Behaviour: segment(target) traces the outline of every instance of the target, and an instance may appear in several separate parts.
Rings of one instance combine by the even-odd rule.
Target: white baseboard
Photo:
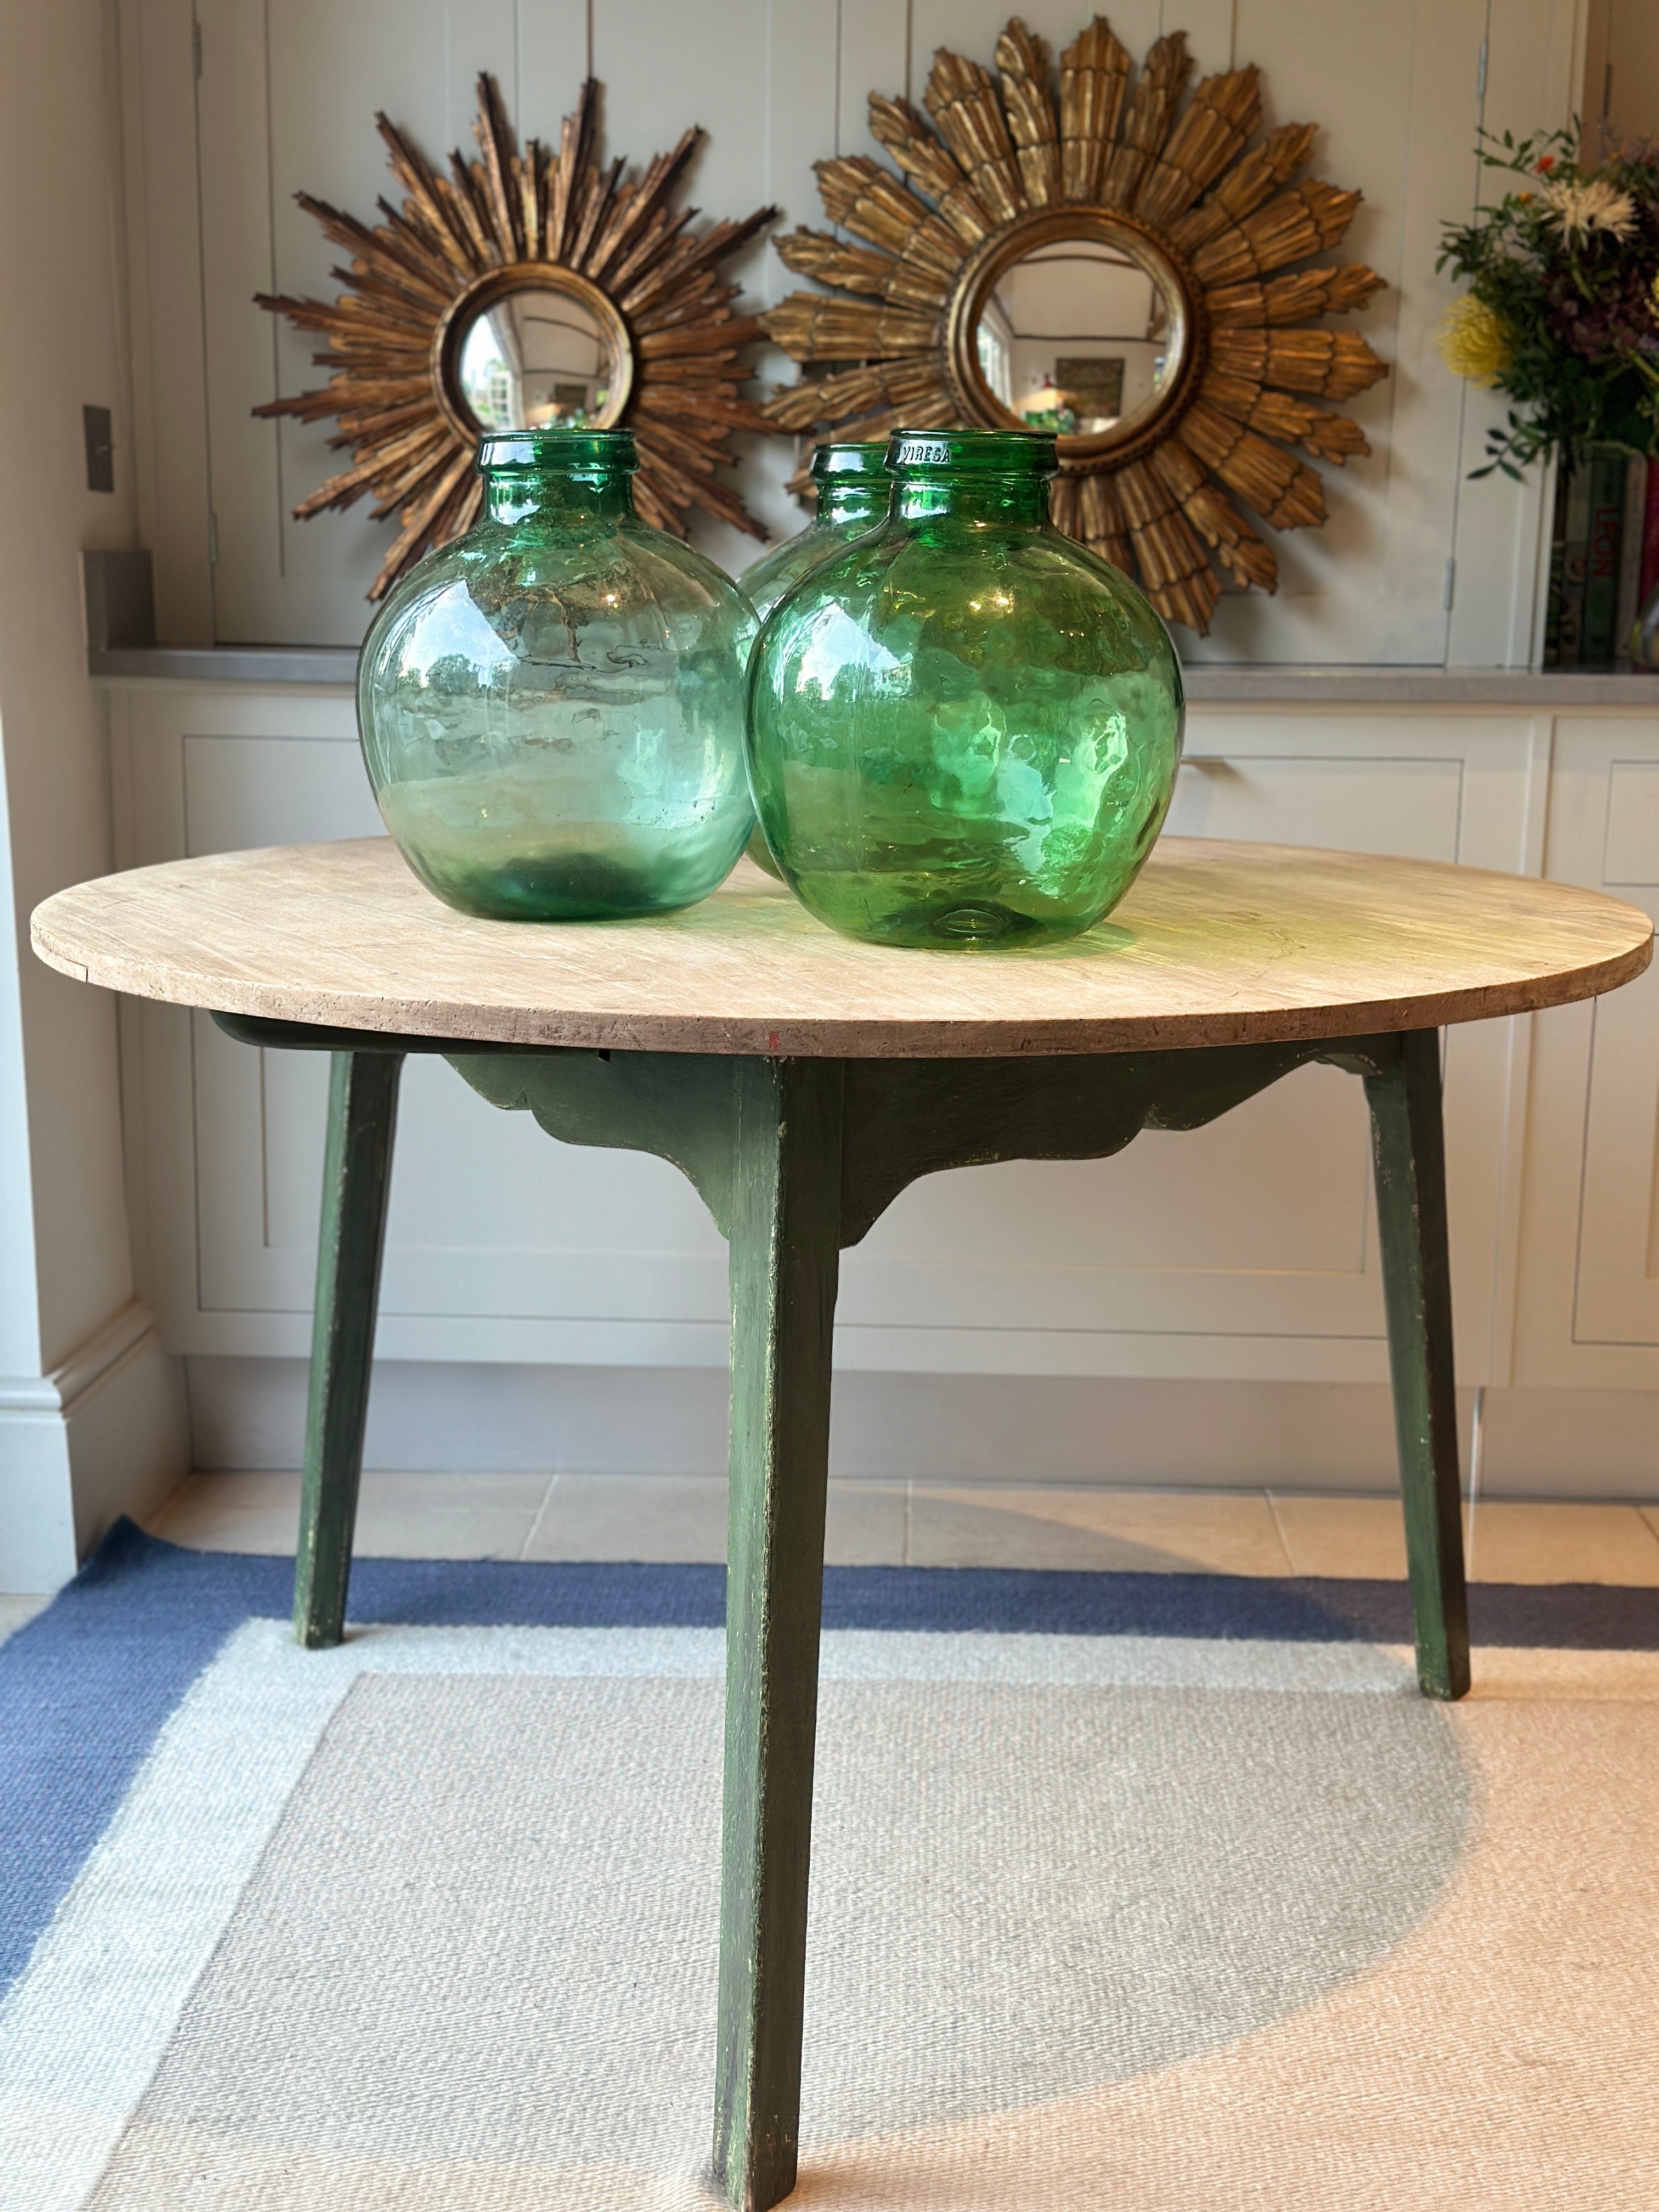
[[[178,1483],[191,1463],[188,1423],[180,1362],[166,1356],[149,1310],[134,1300],[46,1376],[0,1378],[0,1592],[54,1590],[74,1574],[80,1561],[122,1513],[142,1516]]]
[[[192,1463],[182,1362],[165,1353],[159,1334],[153,1327],[124,1358],[67,1408],[77,1559],[84,1559],[121,1514],[140,1519],[178,1486]]]
[[[0,1592],[54,1591],[74,1573],[76,1564],[72,1493],[66,1424],[58,1413],[23,1413],[7,1409],[0,1413]]]
[[[830,1462],[838,1478],[1364,1491],[1389,1490],[1396,1480],[1391,1403],[1378,1385],[847,1372],[837,1375]],[[726,1462],[726,1377],[718,1370],[382,1362],[376,1365],[365,1463],[383,1469],[481,1472],[568,1468],[693,1473],[720,1470]],[[1659,1393],[1511,1389],[1486,1393],[1482,1486],[1487,1495],[1659,1498]],[[279,1469],[301,1463],[307,1371],[301,1360],[194,1357],[186,1363],[197,1465],[227,1469]],[[1461,1396],[1466,1474],[1473,1393]]]

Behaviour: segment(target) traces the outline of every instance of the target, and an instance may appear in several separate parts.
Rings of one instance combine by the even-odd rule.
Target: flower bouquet
[[[1588,169],[1577,159],[1577,133],[1556,131],[1519,140],[1482,133],[1481,164],[1517,179],[1496,205],[1480,207],[1470,224],[1448,224],[1437,266],[1469,281],[1469,290],[1451,308],[1441,334],[1442,356],[1456,373],[1514,399],[1504,427],[1490,432],[1483,476],[1496,469],[1515,477],[1534,460],[1556,453],[1579,465],[1591,447],[1611,447],[1643,458],[1659,453],[1659,145],[1618,149],[1600,168]]]

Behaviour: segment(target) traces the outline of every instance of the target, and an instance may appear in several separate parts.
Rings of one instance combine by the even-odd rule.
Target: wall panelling
[[[608,144],[641,161],[698,120],[709,131],[691,193],[710,216],[776,203],[782,228],[821,222],[810,165],[824,154],[872,150],[863,109],[870,88],[920,94],[939,42],[988,58],[1007,0],[723,0],[692,7],[633,0],[196,0],[196,47],[188,0],[124,0],[129,132],[129,210],[142,392],[152,459],[146,521],[158,557],[163,626],[172,641],[356,642],[385,530],[360,509],[296,526],[288,509],[335,466],[325,426],[253,422],[253,404],[312,380],[311,342],[251,305],[255,291],[326,292],[336,253],[292,202],[300,187],[366,215],[388,180],[371,116],[383,106],[437,154],[467,138],[476,71],[495,72],[521,131],[553,134],[589,64],[605,82]],[[1539,489],[1462,480],[1480,449],[1486,414],[1437,361],[1432,338],[1450,290],[1432,271],[1440,222],[1474,204],[1475,128],[1530,129],[1569,112],[1579,29],[1572,0],[1406,0],[1389,10],[1345,0],[1129,0],[1112,11],[1115,27],[1138,53],[1165,28],[1186,27],[1202,71],[1251,58],[1266,70],[1268,119],[1316,118],[1322,173],[1363,189],[1366,202],[1337,257],[1368,259],[1391,284],[1363,319],[1395,373],[1356,404],[1376,447],[1371,459],[1326,472],[1332,519],[1324,531],[1282,538],[1279,597],[1229,597],[1200,656],[1292,663],[1525,664],[1534,633]],[[782,442],[750,439],[740,473],[751,507],[775,527],[791,527]],[[1078,0],[1028,0],[1024,16],[1038,34],[1064,44],[1089,12]],[[737,268],[755,300],[773,301],[793,282],[761,241]],[[753,550],[738,534],[710,524],[702,542],[729,566]]]

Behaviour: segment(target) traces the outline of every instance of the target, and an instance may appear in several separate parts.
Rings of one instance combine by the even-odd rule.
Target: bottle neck
[[[485,509],[491,522],[512,526],[538,517],[569,528],[580,528],[617,520],[634,514],[629,474],[612,470],[552,471],[527,469],[491,469],[484,474]]]
[[[1048,477],[1028,474],[977,477],[921,473],[899,477],[891,509],[896,519],[913,522],[946,519],[975,526],[1031,526],[1047,522],[1049,512],[1049,487]]]
[[[819,527],[841,531],[872,528],[888,516],[891,495],[891,482],[884,477],[878,481],[830,477],[819,484],[815,520]]]

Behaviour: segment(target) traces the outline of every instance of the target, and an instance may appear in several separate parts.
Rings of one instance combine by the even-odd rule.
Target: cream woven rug
[[[1201,1634],[840,1626],[825,1634],[799,2206],[842,2212],[1652,2212],[1659,2179],[1659,1653],[1539,1645],[1484,1652],[1476,1697],[1450,1711],[1418,1698],[1400,1653],[1334,1619],[1322,1640],[1293,1606],[1287,1636],[1216,1632],[1212,1604]],[[702,2212],[709,2134],[718,1881],[720,1633],[709,1625],[374,1625],[335,1654],[300,1654],[279,1622],[254,1616],[211,1635],[33,1943],[0,2012],[0,2212]],[[51,1654],[51,1613],[0,1654],[26,1666]],[[956,1577],[952,1617],[972,1612],[973,1576]],[[107,1619],[82,1607],[80,1651]],[[1186,1578],[1157,1577],[1179,1613]]]

